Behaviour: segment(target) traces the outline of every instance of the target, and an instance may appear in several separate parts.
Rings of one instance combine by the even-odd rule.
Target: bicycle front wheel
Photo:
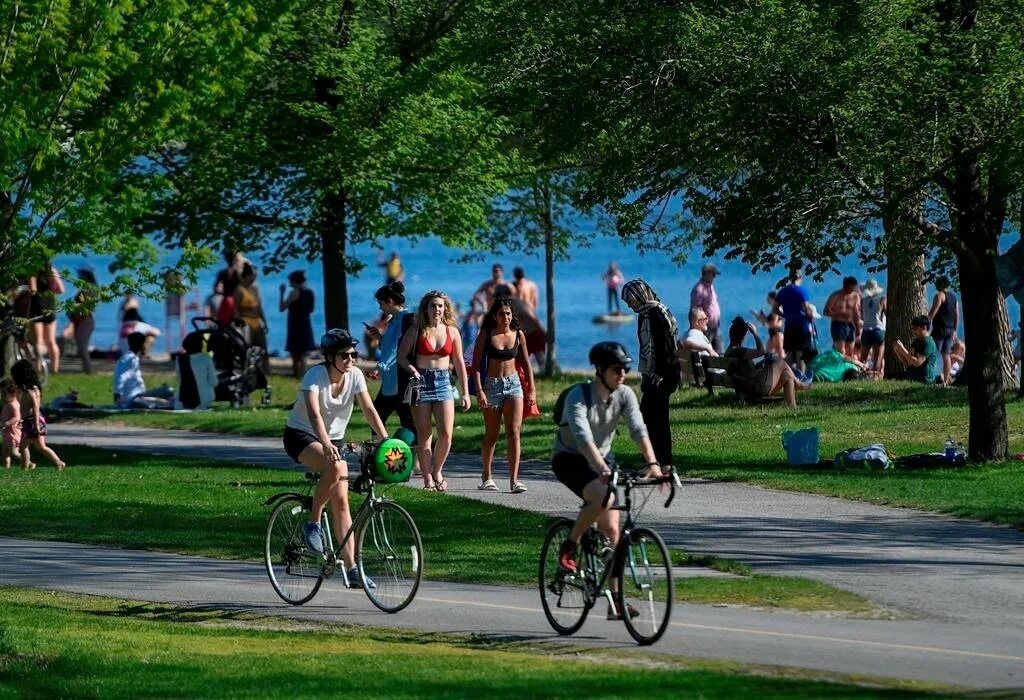
[[[384,612],[393,613],[400,611],[410,604],[416,593],[422,577],[423,561],[423,552],[420,534],[410,514],[398,504],[388,501],[371,504],[369,513],[359,531],[356,546],[356,556],[361,584],[371,603]]]
[[[546,618],[554,630],[562,635],[570,635],[578,631],[583,624],[593,603],[586,590],[586,581],[582,569],[585,563],[581,558],[579,562],[581,569],[575,573],[567,572],[559,566],[559,550],[562,543],[568,538],[573,526],[573,521],[563,518],[554,522],[547,532],[541,551],[538,580],[542,605]]]
[[[668,550],[661,537],[654,531],[644,528],[638,528],[629,533],[623,545],[626,550],[621,562],[622,567],[618,595],[618,607],[622,614],[622,618],[630,635],[641,645],[649,645],[659,640],[667,628],[673,604],[674,587],[671,561]]]
[[[315,596],[323,582],[323,556],[307,547],[303,533],[303,525],[309,518],[309,508],[304,499],[296,497],[282,499],[274,508],[268,520],[265,537],[265,563],[267,572],[274,590],[285,601],[294,605],[304,604]]]

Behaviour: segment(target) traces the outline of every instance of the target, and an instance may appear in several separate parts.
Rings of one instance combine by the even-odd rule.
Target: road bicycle
[[[658,478],[641,478],[637,473],[614,470],[610,477],[605,504],[617,487],[621,487],[622,499],[612,508],[626,512],[617,546],[612,549],[609,538],[594,525],[587,529],[580,541],[576,556],[577,572],[570,572],[559,566],[559,549],[571,532],[574,521],[567,518],[557,519],[548,530],[542,546],[539,567],[539,590],[545,616],[555,631],[562,635],[571,635],[581,628],[591,609],[601,597],[606,598],[614,615],[610,619],[621,617],[630,635],[641,645],[653,644],[661,638],[668,626],[673,606],[674,590],[672,560],[663,539],[654,530],[636,525],[633,515],[633,491],[637,488],[669,483],[670,493],[664,505],[669,507],[681,482],[673,469],[668,467],[668,473]],[[648,491],[637,508],[638,513],[643,510],[652,493]]]
[[[326,551],[322,554],[308,547],[303,532],[303,524],[309,520],[313,490],[320,477],[318,472],[306,472],[307,486],[305,493],[282,492],[268,498],[263,505],[273,506],[266,526],[264,554],[266,569],[274,590],[285,601],[294,605],[305,604],[316,595],[325,579],[330,578],[340,571],[345,587],[351,587],[356,582],[350,581],[341,557],[343,545],[354,537],[358,581],[372,604],[384,612],[395,613],[409,605],[415,596],[421,580],[423,565],[423,549],[420,534],[411,515],[397,503],[377,494],[373,465],[375,452],[380,443],[369,441],[351,447],[360,457],[360,475],[352,483],[350,491],[364,494],[363,501],[352,517],[352,525],[336,548],[326,507],[320,519]]]

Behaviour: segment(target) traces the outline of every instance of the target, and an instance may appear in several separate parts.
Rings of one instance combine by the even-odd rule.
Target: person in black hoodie
[[[640,403],[640,409],[649,433],[658,462],[663,465],[672,465],[671,427],[669,417],[669,405],[672,393],[678,388],[680,381],[680,370],[677,349],[678,324],[672,312],[662,303],[652,288],[642,279],[637,278],[625,283],[621,293],[622,299],[638,316],[639,364],[642,397]]]

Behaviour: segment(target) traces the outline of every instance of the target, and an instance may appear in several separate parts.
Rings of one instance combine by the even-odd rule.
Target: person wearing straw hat
[[[876,279],[872,278],[861,286],[861,316],[862,322],[860,360],[868,365],[879,377],[884,376],[884,365],[885,357],[884,348],[886,321],[886,297],[883,289]]]

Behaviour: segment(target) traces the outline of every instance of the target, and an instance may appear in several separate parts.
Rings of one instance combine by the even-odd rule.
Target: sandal
[[[427,491],[435,491],[436,489],[436,485],[432,483],[428,484],[424,483],[423,489]]]
[[[523,493],[527,491],[527,487],[520,481],[516,481],[511,484],[510,489],[510,493],[518,494]]]
[[[497,491],[498,487],[493,479],[488,479],[479,485],[478,484],[478,489],[484,491]]]
[[[448,484],[447,480],[443,476],[440,480],[435,483],[435,490],[438,492],[448,492]]]

